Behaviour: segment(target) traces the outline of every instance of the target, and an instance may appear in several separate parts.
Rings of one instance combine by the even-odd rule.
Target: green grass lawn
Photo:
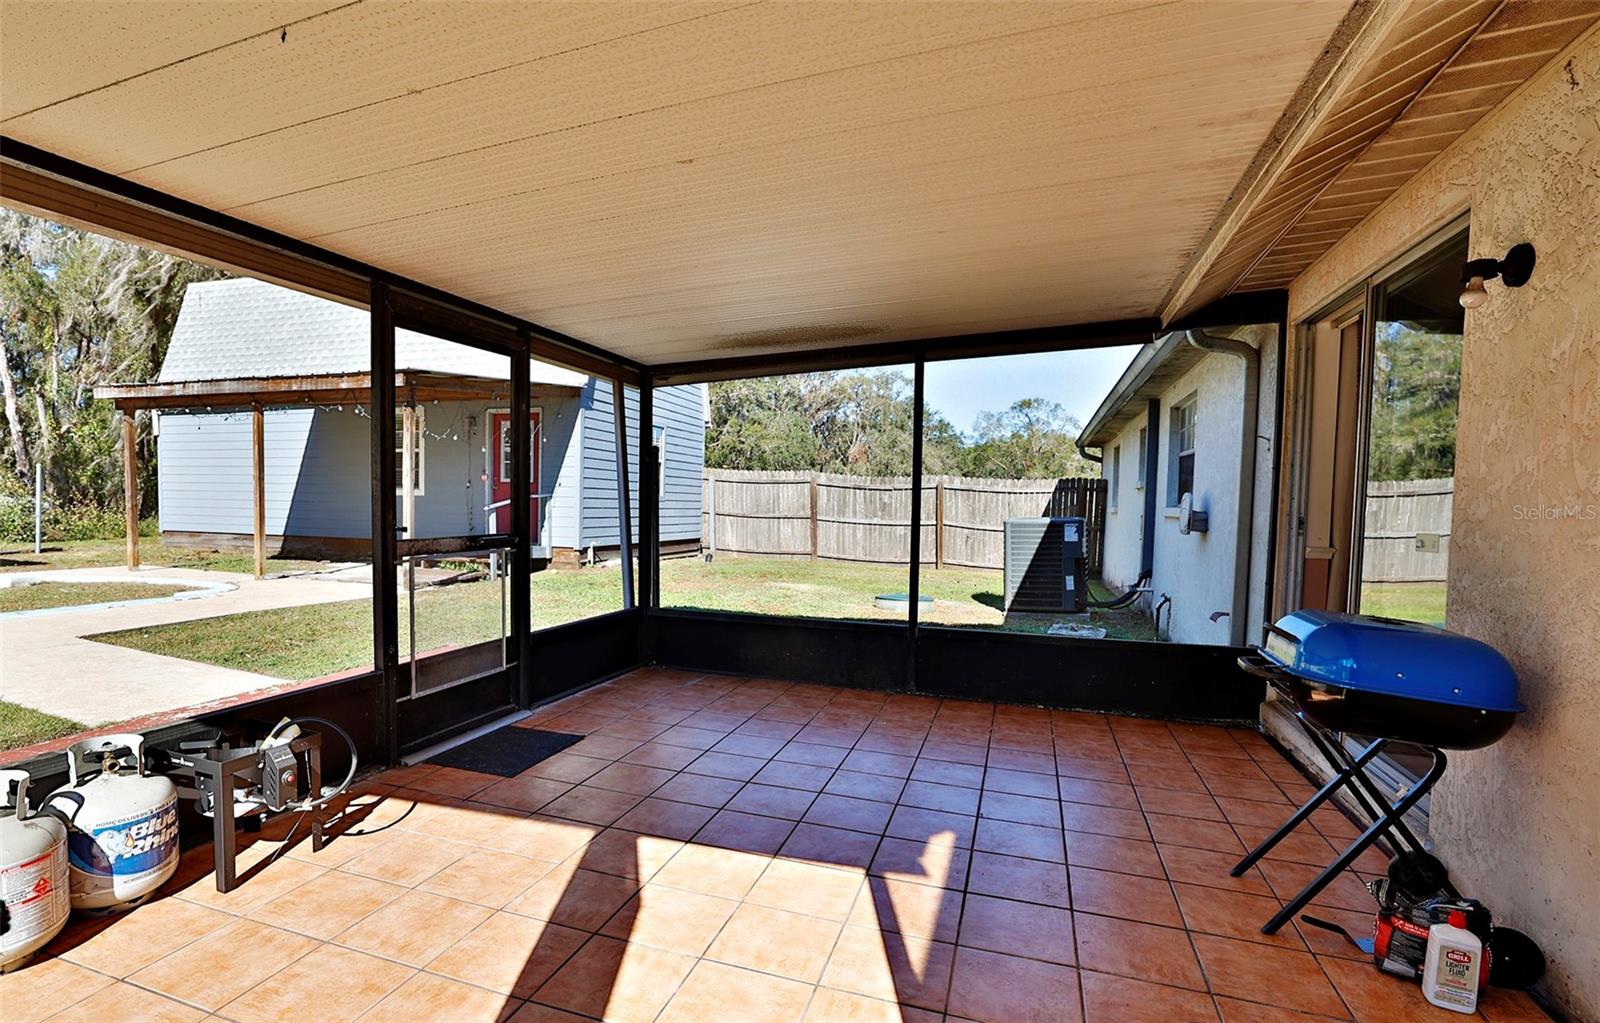
[[[87,726],[81,723],[0,700],[0,750],[9,750],[85,730]]]
[[[46,542],[40,554],[35,554],[31,544],[0,544],[0,572],[36,571],[100,567],[115,568],[125,565],[126,549],[123,539]],[[141,564],[147,566],[248,573],[254,572],[253,554],[249,551],[210,551],[168,546],[151,537],[142,537],[139,548]],[[318,570],[327,566],[326,562],[278,558],[274,557],[267,560],[268,575]]]
[[[102,642],[295,680],[314,678],[371,664],[370,598],[335,603],[254,612],[94,636]],[[905,568],[825,562],[722,558],[711,565],[695,558],[664,561],[660,593],[665,607],[858,620],[893,620],[901,616],[872,607],[873,596],[907,590]],[[417,648],[424,651],[491,640],[501,633],[501,584],[481,580],[420,590],[416,608]],[[1004,615],[1000,610],[1001,572],[950,568],[922,572],[922,591],[937,600],[923,620],[949,625],[1043,634],[1058,615]],[[539,629],[622,608],[621,574],[617,569],[591,568],[537,572],[531,580],[532,626]],[[1114,638],[1155,639],[1149,620],[1135,611],[1094,612],[1092,618]],[[409,651],[409,607],[402,601],[400,615],[402,656]]]
[[[193,587],[157,584],[102,582],[65,583],[41,582],[28,585],[0,588],[0,613],[63,607],[162,597],[183,591]]]
[[[1446,584],[1442,582],[1417,582],[1413,583],[1366,583],[1362,584],[1360,610],[1362,614],[1393,618],[1430,624],[1443,627],[1446,620]]]

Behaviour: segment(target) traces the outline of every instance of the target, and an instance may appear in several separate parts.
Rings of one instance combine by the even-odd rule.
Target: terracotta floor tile
[[[1047,906],[1070,908],[1066,869],[1063,864],[978,851],[973,854],[966,888],[971,893],[1014,899],[1023,899]]]
[[[1080,972],[1086,1023],[1217,1023],[1218,1016],[1211,998],[1205,994],[1102,973]]]
[[[654,1020],[696,963],[693,957],[601,936],[593,937],[534,994],[534,1001],[616,1023],[644,1023]]]
[[[483,789],[474,796],[475,801],[531,812],[536,811],[574,787],[568,782],[535,776],[522,775],[504,779]]]
[[[1131,785],[1061,776],[1058,780],[1059,798],[1064,801],[1124,809],[1140,810],[1140,803]]]
[[[607,766],[609,761],[597,758],[583,756],[574,752],[569,748],[523,771],[518,777],[527,777],[531,776],[564,781],[574,785],[582,782]]]
[[[793,820],[758,815],[723,809],[716,814],[693,838],[695,844],[770,855],[778,851],[793,831],[795,824]]]
[[[1062,803],[1061,809],[1064,826],[1067,830],[1109,835],[1119,837],[1148,840],[1151,836],[1143,814],[1136,810],[1097,806],[1075,803]]]
[[[424,835],[396,832],[380,844],[346,862],[338,870],[413,888],[471,851],[469,847]]]
[[[643,743],[637,740],[626,739],[610,736],[592,734],[567,750],[575,755],[585,756],[614,761],[637,749]]]
[[[804,822],[875,834],[882,834],[895,807],[886,803],[831,794],[824,792],[814,802],[803,818]]]
[[[803,816],[815,798],[815,792],[750,782],[730,800],[726,808],[731,810],[797,821]]]
[[[767,762],[764,758],[760,758],[720,752],[705,752],[685,769],[689,773],[722,778],[742,782],[749,781]]]
[[[435,975],[420,973],[411,978],[360,1017],[361,1023],[414,1023],[420,1019],[440,1023],[495,1023],[510,1016],[521,1003],[487,990]]]
[[[1231,826],[1226,823],[1189,817],[1150,813],[1145,816],[1155,840],[1159,845],[1192,847],[1243,856],[1246,850]]]
[[[623,757],[621,763],[637,764],[676,772],[682,770],[700,754],[692,749],[653,741],[646,743]]]
[[[1129,783],[1129,774],[1120,759],[1110,760],[1082,756],[1069,753],[1058,753],[1056,757],[1056,771],[1062,777],[1069,777],[1123,784]],[[1198,776],[1194,780],[1199,783]]]
[[[280,970],[269,983],[258,984],[224,1006],[220,1014],[239,1023],[274,1023],[302,1017],[312,1005],[319,1021],[353,1020],[402,985],[415,971],[406,966],[335,945],[324,945]]]
[[[1074,913],[1078,965],[1085,970],[1114,974],[1197,991],[1206,991],[1206,982],[1186,931],[1133,921],[1087,914]]]
[[[817,988],[804,1016],[804,1023],[938,1023],[943,1018],[938,1014],[892,1002],[825,988]]]
[[[771,757],[786,744],[786,740],[736,732],[729,735],[713,747],[714,751],[759,758],[765,760]]]
[[[640,883],[648,880],[684,846],[682,841],[631,832],[620,828],[610,828],[598,835],[569,859],[570,863],[583,870],[607,874]]]
[[[979,813],[982,817],[1052,828],[1060,828],[1062,819],[1061,804],[1054,798],[1045,799],[1022,795],[990,791],[983,794]]]
[[[491,915],[491,910],[478,905],[429,893],[409,892],[338,934],[334,940],[341,945],[420,968],[469,933]]]
[[[931,842],[922,843],[887,837],[882,840],[869,868],[869,874],[958,889],[964,887],[970,855],[969,850],[956,846],[949,835]]]
[[[1068,965],[1075,963],[1071,914],[1066,910],[972,894],[967,897],[961,916],[958,945]]]
[[[36,1023],[114,983],[112,979],[60,958],[36,959],[24,967],[0,976],[0,1003],[4,1008],[8,1023]]]
[[[1183,919],[1168,882],[1162,879],[1070,866],[1069,871],[1073,908],[1078,911],[1176,927],[1183,926]]]
[[[180,899],[165,898],[147,904],[104,925],[84,927],[80,930],[70,925],[47,947],[48,951],[76,964],[116,978],[123,978],[198,939],[231,924],[236,918],[230,914]]]
[[[1482,1015],[1492,1023],[1551,1023],[1551,1017],[1540,1008],[1526,992],[1494,987],[1490,987],[1480,999],[1479,1008]]]
[[[195,1023],[206,1015],[205,1011],[139,988],[127,983],[118,982],[97,992],[49,1017],[50,1023],[105,1023],[110,1020],[137,1021],[141,1023]]]
[[[1282,906],[1275,897],[1258,895],[1184,884],[1174,884],[1186,925],[1191,931],[1249,940],[1303,951],[1307,947],[1293,927],[1285,927],[1273,935],[1262,934],[1260,929]]]
[[[1189,768],[1175,769],[1167,766],[1144,763],[1127,763],[1126,774],[1137,788],[1165,788],[1204,793],[1209,791],[1198,773]]]
[[[1062,830],[992,819],[979,819],[973,844],[976,850],[1057,862],[1065,862],[1064,838]]]
[[[970,848],[973,844],[975,818],[966,815],[902,805],[895,808],[885,831],[886,836],[912,841],[927,841],[936,836],[949,836],[958,847]]]
[[[816,793],[822,790],[834,773],[832,768],[803,763],[771,761],[752,778],[753,782]]]
[[[909,777],[911,781],[976,789],[983,788],[984,768],[979,764],[956,763],[930,757],[925,753],[916,762]]]
[[[322,874],[328,868],[286,856],[266,858],[262,855],[269,850],[264,846],[240,852],[237,861],[239,884],[226,894],[216,891],[214,875],[208,872],[177,893],[183,900],[231,913],[241,915],[279,895],[292,890]],[[209,861],[211,850],[208,843],[201,854]]]
[[[842,762],[848,751],[839,747],[819,745],[800,741],[791,741],[773,757],[775,761],[797,763],[833,770]]]
[[[1285,861],[1323,867],[1337,858],[1339,852],[1312,829],[1303,825],[1287,836],[1266,855],[1266,859]],[[1270,835],[1273,829],[1236,825],[1234,829],[1245,847],[1253,849]],[[1379,856],[1376,869],[1382,870],[1387,862]]]
[[[426,964],[425,970],[519,998],[528,997],[589,938],[587,933],[544,921],[507,912],[499,912],[492,915]]]
[[[1068,862],[1075,865],[1158,878],[1166,876],[1155,844],[1149,841],[1071,831],[1065,833]]]
[[[811,984],[818,980],[843,926],[842,921],[819,918],[747,903],[737,909],[705,953],[706,958]]]
[[[641,796],[647,796],[675,775],[677,769],[665,769],[641,764],[617,762],[607,767],[587,780],[584,784],[592,787],[623,792]]]
[[[554,862],[564,861],[602,830],[597,826],[559,819],[536,816],[520,822],[516,830],[516,844],[514,848],[504,850],[536,859]]]
[[[750,890],[770,862],[770,857],[733,850],[690,844],[678,853],[653,879],[657,883],[676,888],[732,899],[742,899]]]
[[[715,808],[687,803],[681,803],[655,797],[648,797],[617,820],[614,826],[630,831],[683,841],[692,837],[716,812]]]
[[[343,872],[330,872],[313,879],[301,887],[280,896],[251,911],[248,915],[254,920],[322,940],[328,940],[368,915],[407,893],[406,887]]]
[[[1288,801],[1280,787],[1265,779],[1259,779],[1229,776],[1211,776],[1204,780],[1205,789],[1215,796],[1227,796],[1268,802],[1281,801],[1287,805]],[[1292,808],[1286,805],[1283,814],[1285,820],[1292,812]]]
[[[1194,935],[1192,939],[1214,993],[1331,1015],[1342,1015],[1345,1007],[1315,960],[1309,953],[1269,947],[1258,943],[1208,935]]]
[[[1427,1002],[1418,983],[1384,973],[1374,968],[1369,960],[1360,962],[1334,958],[1319,958],[1318,961],[1358,1023],[1388,1023],[1395,1020],[1431,1019],[1441,1017],[1450,1018]],[[1458,1015],[1452,1018],[1466,1018]]]
[[[841,764],[841,769],[865,773],[882,775],[903,779],[908,778],[914,763],[914,757],[899,754],[874,752],[857,748],[852,751]]]
[[[1203,792],[1192,792],[1174,789],[1146,787],[1136,790],[1141,807],[1145,812],[1215,821],[1226,821],[1224,815],[1213,797]]]
[[[646,885],[637,895],[617,911],[600,931],[605,935],[688,955],[701,956],[738,906],[737,902],[699,893],[656,885]]]
[[[643,796],[593,787],[587,784],[578,786],[549,803],[540,811],[542,815],[603,826],[612,824],[641,801]]]
[[[840,921],[847,917],[863,884],[863,875],[861,871],[828,867],[790,861],[779,858],[772,861],[746,896],[745,902]]]
[[[862,927],[845,926],[822,976],[822,986],[935,1011],[944,1010],[954,952],[954,945]]]
[[[1376,910],[1376,902],[1359,875],[1347,869],[1341,874],[1312,901],[1311,906],[1342,909],[1371,914]],[[1261,860],[1258,868],[1265,877],[1276,895],[1285,901],[1289,900],[1320,874],[1322,867],[1270,859]]]
[[[1269,896],[1273,893],[1264,876],[1254,866],[1239,878],[1231,877],[1231,871],[1239,859],[1238,855],[1190,847],[1157,845],[1158,851],[1167,874],[1173,881],[1251,894]]]
[[[823,791],[828,794],[893,804],[898,801],[907,784],[906,779],[893,776],[841,769],[833,774],[824,786]]]
[[[778,853],[783,858],[836,866],[865,868],[869,866],[878,848],[879,838],[875,835],[812,824],[800,823]]]
[[[681,773],[652,793],[655,798],[716,808],[720,808],[744,786],[742,781],[711,776]]]
[[[281,968],[320,946],[310,938],[249,920],[241,920],[177,951],[130,976],[137,985],[154,990],[173,998],[214,1010],[273,976]]]
[[[986,735],[971,735],[973,741],[965,742],[958,739],[948,739],[936,738],[931,733],[919,753],[920,758],[981,768],[987,761],[987,742]]]
[[[948,1011],[950,1015],[992,1023],[1075,1023],[1081,1019],[1077,971],[1069,967],[964,947],[957,950],[949,997]]]
[[[1218,796],[1215,800],[1228,821],[1233,824],[1274,830],[1290,816],[1281,802],[1267,802],[1228,796]]]
[[[988,768],[984,774],[982,785],[985,792],[1004,793],[1041,798],[1057,798],[1059,791],[1059,780],[1049,775],[998,768]]]
[[[698,964],[659,1017],[661,1023],[695,1023],[727,1017],[731,1009],[742,1023],[797,1023],[805,1009],[812,990],[809,985],[714,962],[703,961]]]
[[[950,943],[956,942],[963,901],[963,893],[951,889],[873,876],[857,896],[848,918],[848,924]]]
[[[1300,1012],[1295,1010],[1218,996],[1215,1000],[1221,1013],[1224,1023],[1328,1023],[1332,1021],[1348,1021],[1351,1017],[1347,1014],[1337,1017]]]
[[[1292,922],[1293,927],[1312,952],[1320,956],[1352,959],[1370,963],[1371,955],[1360,950],[1340,934],[1303,922],[1303,914]],[[1358,937],[1371,937],[1374,925],[1373,911],[1356,912],[1313,905],[1304,912],[1318,919],[1337,924]]]
[[[1054,756],[1048,753],[1022,751],[991,746],[987,767],[1005,770],[1023,771],[1050,775],[1054,775],[1056,766]]]
[[[504,907],[507,911],[590,932],[599,930],[640,888],[637,881],[595,871],[584,870],[569,862],[538,881]]]
[[[500,780],[498,775],[442,766],[420,775],[404,784],[421,791],[459,798],[466,798]]]

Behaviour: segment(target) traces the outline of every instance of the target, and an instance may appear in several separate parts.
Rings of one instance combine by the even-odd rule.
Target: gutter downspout
[[[1241,426],[1236,534],[1232,607],[1230,617],[1231,643],[1235,646],[1245,646],[1246,636],[1254,512],[1256,442],[1259,425],[1259,379],[1260,353],[1254,346],[1237,340],[1209,335],[1203,330],[1186,330],[1185,335],[1189,345],[1206,352],[1233,355],[1245,362],[1244,410]]]

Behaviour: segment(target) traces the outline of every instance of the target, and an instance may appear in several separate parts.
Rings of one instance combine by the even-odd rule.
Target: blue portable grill
[[[1383,618],[1307,610],[1286,615],[1268,629],[1264,646],[1238,660],[1242,669],[1265,678],[1296,705],[1297,716],[1313,744],[1333,767],[1334,775],[1307,803],[1232,870],[1239,877],[1340,789],[1347,786],[1359,808],[1373,820],[1370,826],[1327,868],[1261,929],[1273,934],[1379,838],[1387,837],[1398,850],[1400,841],[1419,854],[1426,851],[1402,818],[1437,782],[1448,763],[1442,749],[1474,749],[1493,744],[1509,730],[1520,710],[1515,674],[1504,658],[1487,644],[1433,627]],[[1393,804],[1364,770],[1393,741],[1421,747],[1433,762],[1422,779]],[[1332,731],[1372,737],[1360,752],[1352,757]]]

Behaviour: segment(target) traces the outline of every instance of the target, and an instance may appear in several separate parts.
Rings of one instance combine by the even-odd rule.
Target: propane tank
[[[64,926],[69,915],[67,828],[53,816],[28,817],[27,789],[31,776],[24,770],[0,770],[4,801],[0,803],[0,917],[0,972],[8,972],[25,964],[39,948],[45,946]]]
[[[175,785],[167,777],[146,774],[143,754],[144,736],[137,734],[112,734],[80,741],[67,748],[69,784],[50,795],[47,806],[69,821],[68,852],[72,908],[91,914],[121,912],[143,903],[175,872],[179,859],[177,796]]]

